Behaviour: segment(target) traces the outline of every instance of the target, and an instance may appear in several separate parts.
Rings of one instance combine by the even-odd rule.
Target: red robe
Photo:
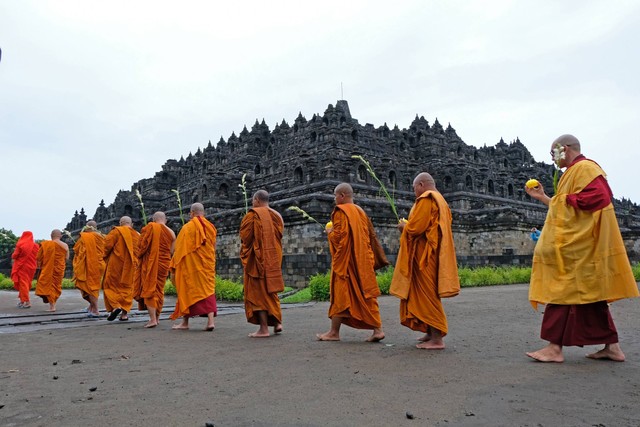
[[[21,303],[26,303],[30,302],[29,293],[36,270],[37,264],[37,254],[40,246],[34,242],[33,235],[31,231],[24,231],[16,244],[16,247],[12,255],[13,264],[11,274],[11,278],[14,284],[14,288],[19,291],[19,298]]]

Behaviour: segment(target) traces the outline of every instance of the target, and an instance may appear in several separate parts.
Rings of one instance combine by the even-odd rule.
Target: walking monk
[[[284,226],[283,220],[280,214],[269,206],[269,194],[264,190],[258,190],[252,197],[252,207],[242,220],[240,228],[241,247],[240,256],[244,270],[244,298],[246,318],[249,323],[259,325],[258,331],[251,333],[249,337],[257,338],[270,337],[268,326],[273,326],[275,334],[282,332],[282,314],[278,294],[284,290],[284,282],[281,269],[282,259],[282,238]]]
[[[605,173],[598,164],[581,154],[580,142],[573,135],[562,135],[552,143],[551,154],[558,168],[567,168],[559,181],[557,190],[552,198],[546,195],[542,185],[531,189],[525,187],[525,191],[533,198],[549,206],[543,230],[534,250],[529,299],[535,309],[539,303],[546,304],[542,323],[541,338],[550,343],[538,351],[526,353],[529,357],[541,362],[564,362],[562,347],[604,344],[604,348],[586,356],[593,359],[606,359],[622,362],[625,358],[618,341],[618,335],[607,302],[638,296],[638,288],[629,262],[612,203],[612,192],[607,182]]]
[[[48,312],[55,312],[57,300],[61,294],[63,280],[67,261],[69,257],[69,248],[67,244],[61,241],[62,233],[59,229],[54,229],[51,233],[51,240],[42,242],[37,255],[37,263],[40,273],[37,281],[35,294],[42,298],[43,302],[49,304]]]
[[[166,224],[166,216],[164,212],[158,211],[152,217],[153,221],[144,227],[141,231],[139,240],[135,250],[135,255],[138,260],[138,265],[134,278],[134,297],[138,302],[141,310],[147,308],[150,319],[144,328],[155,328],[158,324],[159,318],[164,302],[164,294],[165,282],[169,275],[169,267],[176,237],[174,232]]]
[[[139,233],[132,228],[132,221],[130,217],[124,216],[119,220],[120,225],[115,227],[106,235],[105,243],[104,259],[106,263],[106,269],[103,281],[103,293],[106,310],[110,312],[107,321],[113,321],[120,315],[119,321],[128,321],[128,313],[131,309],[133,300],[133,277],[137,262],[134,252],[138,242]]]
[[[18,290],[19,294],[19,302],[16,307],[26,309],[31,308],[29,293],[32,285],[32,281],[36,272],[37,264],[36,258],[40,246],[34,242],[33,233],[29,231],[24,231],[16,244],[15,250],[12,255],[12,264],[11,278],[14,284],[14,288]]]
[[[99,317],[98,301],[101,284],[101,280],[105,270],[104,253],[104,237],[97,229],[97,223],[91,219],[80,233],[80,237],[74,246],[73,270],[74,274],[73,280],[77,289],[81,291],[82,297],[89,302],[89,306],[87,310],[88,317]]]
[[[353,202],[353,188],[347,183],[340,183],[334,191],[336,205],[331,216],[332,225],[326,228],[332,260],[330,286],[330,306],[328,315],[331,320],[330,331],[315,336],[321,341],[340,341],[339,331],[342,324],[358,329],[370,329],[374,333],[365,341],[376,342],[385,338],[382,325],[377,299],[380,294],[374,269],[376,261],[371,242],[371,236],[376,234],[370,229],[371,222],[365,212]]]
[[[216,227],[205,218],[204,206],[200,203],[193,203],[190,209],[191,220],[183,226],[177,237],[175,245],[175,251],[170,264],[177,293],[177,299],[174,313],[169,317],[174,320],[182,316],[182,322],[173,326],[172,329],[189,330],[189,318],[196,316],[207,316],[208,320],[205,331],[214,331],[214,317],[217,313],[217,307],[215,293],[215,276],[216,256],[215,249],[217,233]]]
[[[437,190],[431,174],[424,172],[417,175],[413,182],[413,187],[416,199],[409,215],[408,221],[400,221],[398,228],[401,232],[399,252],[389,293],[400,298],[400,314],[401,324],[413,330],[425,333],[416,348],[435,350],[445,348],[443,337],[447,334],[448,325],[441,299],[458,295],[460,288],[455,251],[451,227],[452,217],[448,204]]]

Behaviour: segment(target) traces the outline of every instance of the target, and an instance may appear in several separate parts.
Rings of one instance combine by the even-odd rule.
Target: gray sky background
[[[519,137],[538,161],[550,162],[549,147],[558,135],[571,132],[581,140],[584,153],[604,167],[615,196],[640,202],[638,154],[640,143],[640,1],[322,1],[245,1],[221,2],[0,0],[0,159],[1,164],[0,225],[17,233],[31,229],[37,238],[47,238],[51,229],[62,228],[82,206],[91,217],[102,198],[110,205],[119,189],[129,190],[134,181],[153,176],[167,160],[196,151],[264,118],[270,128],[283,119],[291,124],[299,112],[309,119],[341,98],[340,83],[352,114],[362,124],[408,127],[416,114],[453,126],[466,144],[494,146],[502,136],[507,143]]]

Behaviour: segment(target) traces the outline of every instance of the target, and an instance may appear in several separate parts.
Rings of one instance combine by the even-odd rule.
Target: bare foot
[[[424,336],[417,338],[418,341],[425,342],[429,341],[431,339],[431,335],[428,333],[427,332]]]
[[[625,362],[625,356],[620,347],[618,343],[614,343],[616,344],[605,345],[605,347],[597,352],[585,355],[588,358],[593,359],[606,360],[610,360],[618,362]]]
[[[248,334],[249,337],[254,338],[267,338],[271,335],[267,332],[266,334],[257,332],[252,333]]]
[[[385,334],[382,332],[372,334],[368,339],[367,337],[366,342],[378,342],[384,339],[385,338]]]
[[[54,312],[56,311],[55,307],[51,308],[48,309],[44,311],[48,312]]]
[[[421,343],[416,345],[416,348],[420,349],[435,350],[441,350],[445,348],[445,343],[441,340],[434,340],[430,339],[430,340],[422,342]]]
[[[278,334],[282,332],[283,331],[282,324],[277,324],[279,325],[274,326],[274,331],[273,329],[274,334]]]
[[[158,324],[156,321],[155,323],[150,321],[143,327],[148,328],[154,328],[159,325]]]
[[[190,326],[182,324],[177,324],[172,326],[172,330],[188,330]]]
[[[542,362],[550,362],[561,363],[564,361],[564,357],[562,353],[562,348],[558,345],[550,344],[545,347],[537,351],[533,352],[527,352],[526,355],[531,358],[537,361]]]
[[[215,328],[215,326],[213,325],[207,325],[204,329],[204,331],[213,331]]]
[[[316,337],[318,341],[340,341],[340,339],[339,335],[335,335],[328,332],[326,333],[322,334],[316,334]]]

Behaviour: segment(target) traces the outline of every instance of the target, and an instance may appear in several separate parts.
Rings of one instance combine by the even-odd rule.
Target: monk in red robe
[[[99,317],[98,300],[101,287],[101,281],[105,270],[104,253],[104,236],[98,231],[96,221],[90,220],[80,233],[80,237],[74,246],[73,270],[74,274],[73,280],[77,289],[81,291],[82,297],[89,302],[89,306],[87,310],[88,317]]]
[[[42,298],[43,302],[49,304],[48,312],[56,312],[56,303],[62,291],[62,281],[64,277],[66,262],[69,258],[69,248],[67,244],[61,241],[62,233],[59,229],[54,229],[51,233],[51,240],[42,242],[37,255],[37,264],[40,271],[36,286],[36,295]]]
[[[252,197],[252,207],[242,220],[240,228],[241,249],[240,256],[244,270],[244,300],[246,317],[248,322],[259,326],[258,331],[251,333],[248,337],[261,338],[270,336],[268,326],[273,326],[274,334],[280,333],[282,329],[282,314],[278,294],[284,290],[284,282],[281,268],[282,260],[282,238],[284,226],[283,220],[280,214],[269,206],[269,194],[264,190],[258,190]]]
[[[147,309],[149,314],[149,320],[144,328],[153,328],[157,326],[164,302],[164,290],[166,281],[169,275],[169,268],[176,238],[175,233],[166,224],[166,216],[164,212],[158,211],[152,217],[153,221],[145,226],[141,231],[139,240],[135,250],[135,255],[138,260],[138,267],[135,272],[134,279],[134,298],[138,301],[140,309]]]
[[[37,254],[40,246],[34,242],[33,233],[29,231],[24,231],[16,244],[15,250],[12,255],[12,264],[11,278],[14,284],[14,288],[19,291],[19,303],[16,307],[26,309],[31,308],[29,292],[31,288],[33,279],[37,268]]]
[[[216,255],[215,250],[217,231],[214,225],[205,218],[204,206],[200,203],[193,203],[190,209],[191,220],[181,228],[176,240],[175,249],[170,265],[177,294],[176,308],[170,318],[175,319],[182,317],[182,322],[173,326],[172,329],[184,330],[189,329],[189,318],[196,316],[206,316],[208,320],[204,330],[213,331],[215,327],[214,318],[217,314],[217,306],[215,292],[215,277]]]
[[[546,304],[542,323],[541,338],[550,343],[539,350],[525,354],[539,362],[564,362],[562,346],[604,345],[603,349],[585,356],[594,359],[606,359],[621,362],[626,358],[620,347],[617,331],[607,304],[616,300],[639,296],[638,289],[629,261],[613,207],[611,190],[607,182],[605,173],[598,164],[582,155],[580,143],[576,137],[567,134],[559,137],[552,143],[551,152],[554,161],[559,168],[566,168],[559,182],[554,197],[547,196],[542,185],[530,189],[525,186],[525,191],[533,198],[540,201],[549,207],[543,230],[534,250],[529,299],[535,309],[538,304]]]
[[[413,330],[423,332],[424,336],[418,339],[421,343],[416,346],[420,349],[436,350],[445,348],[443,337],[448,333],[448,325],[441,298],[457,296],[460,288],[455,251],[451,227],[452,217],[449,207],[442,195],[437,191],[435,183],[431,175],[425,172],[417,175],[413,182],[413,187],[416,199],[407,221],[400,221],[398,228],[401,232],[400,247],[389,293],[400,298],[400,316],[401,324]]]
[[[133,300],[133,279],[138,260],[134,252],[138,242],[139,234],[132,226],[132,221],[130,217],[124,216],[119,221],[120,225],[115,227],[106,235],[104,257],[106,265],[105,274],[102,285],[106,310],[110,312],[107,321],[113,321],[120,315],[119,321],[128,321],[128,313],[131,309]]]
[[[366,341],[375,343],[385,338],[382,325],[377,299],[380,293],[374,268],[376,261],[371,242],[372,233],[369,228],[370,220],[364,211],[353,202],[353,189],[349,183],[340,183],[334,191],[336,205],[331,217],[332,226],[326,227],[332,259],[330,286],[330,306],[328,315],[331,320],[330,330],[325,333],[315,335],[319,341],[340,341],[339,331],[342,324],[358,329],[368,329],[373,331]]]

